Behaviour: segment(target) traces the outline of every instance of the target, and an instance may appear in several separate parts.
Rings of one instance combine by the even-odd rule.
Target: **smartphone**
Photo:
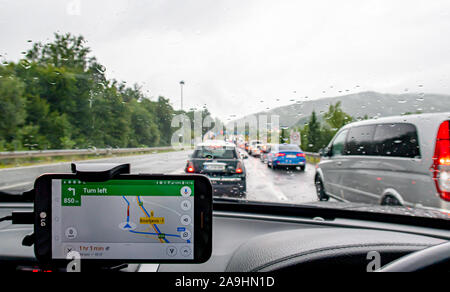
[[[98,264],[133,263],[201,263],[207,261],[211,255],[212,245],[212,187],[208,178],[202,175],[120,175],[111,180],[100,182],[88,182],[80,180],[75,174],[44,174],[35,181],[35,254],[39,262],[48,264],[67,263],[68,255],[78,254],[82,261]]]

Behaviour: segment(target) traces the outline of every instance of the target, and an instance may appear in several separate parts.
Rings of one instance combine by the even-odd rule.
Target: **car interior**
[[[392,272],[450,272],[450,37],[450,0],[351,0],[285,1],[263,0],[45,0],[0,0],[0,272],[83,272],[152,273],[142,282],[130,282],[146,289],[189,287],[204,290],[223,287],[308,289],[306,272],[325,278],[337,272],[348,273],[338,281],[351,287],[355,273]],[[389,286],[385,281],[369,281],[358,288],[367,289],[374,282]],[[335,285],[337,281],[313,281]]]
[[[372,251],[380,254],[380,271],[399,262],[398,272],[415,271],[449,271],[450,246],[448,242],[450,235],[448,223],[433,219],[420,219],[420,225],[405,224],[404,216],[388,214],[382,216],[365,211],[353,211],[349,215],[342,211],[341,216],[333,216],[334,210],[314,207],[287,207],[281,205],[275,208],[269,205],[249,203],[245,205],[241,203],[223,200],[214,202],[213,229],[213,250],[210,260],[201,264],[150,264],[130,265],[120,270],[125,271],[191,272],[222,272],[329,271],[342,268],[347,271],[366,272],[371,259],[366,256]],[[13,225],[3,222],[0,235],[2,244],[2,250],[0,256],[0,269],[5,271],[10,270],[32,270],[38,267],[32,247],[22,245],[22,240],[34,231],[30,225]],[[28,211],[32,210],[32,205],[25,203],[5,204],[1,205],[0,215],[2,216],[15,210]],[[442,246],[438,253],[431,253],[421,258],[419,254],[438,246]],[[412,257],[411,264],[405,265],[400,263]]]

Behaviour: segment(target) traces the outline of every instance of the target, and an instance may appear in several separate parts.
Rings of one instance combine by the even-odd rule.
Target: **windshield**
[[[70,172],[71,161],[130,163],[132,173],[205,174],[213,180],[214,196],[241,202],[263,202],[336,208],[368,208],[374,212],[398,212],[412,216],[437,216],[449,219],[450,205],[450,38],[450,1],[403,0],[399,1],[321,0],[317,1],[221,0],[156,0],[152,1],[86,0],[24,0],[0,2],[0,33],[2,41],[0,52],[0,191],[15,194],[31,189],[35,178],[44,173]]]

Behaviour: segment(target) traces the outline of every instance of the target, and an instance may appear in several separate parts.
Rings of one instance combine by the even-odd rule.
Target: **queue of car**
[[[316,173],[314,179],[318,201],[327,201],[331,198],[339,201],[399,206],[434,208],[445,210],[450,210],[450,113],[440,113],[402,116],[363,121],[349,124],[340,129],[327,147],[320,151],[321,161],[316,166]],[[299,146],[291,144],[262,143],[259,139],[247,142],[234,143],[214,141],[198,144],[186,166],[186,173],[201,173],[207,175],[213,183],[216,194],[231,193],[238,197],[244,197],[246,190],[246,172],[243,160],[247,158],[245,151],[251,156],[256,157],[270,168],[291,168],[306,171],[306,155]]]

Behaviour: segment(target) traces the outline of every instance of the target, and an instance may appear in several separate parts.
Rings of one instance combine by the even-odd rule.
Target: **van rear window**
[[[420,149],[419,147],[417,130],[415,126],[411,124],[401,123],[397,123],[393,124],[380,124],[376,126],[374,138],[374,155],[386,156],[401,157],[411,158],[420,157]]]
[[[368,126],[362,126],[351,128],[347,139],[347,143],[345,151],[347,155],[374,155],[373,138],[375,130],[376,125],[370,125]]]
[[[405,123],[394,123],[390,124],[384,124],[361,126],[351,128],[347,140],[344,153],[347,155],[364,155],[386,156],[412,158],[420,157],[420,147],[419,147],[417,130],[414,125]]]

